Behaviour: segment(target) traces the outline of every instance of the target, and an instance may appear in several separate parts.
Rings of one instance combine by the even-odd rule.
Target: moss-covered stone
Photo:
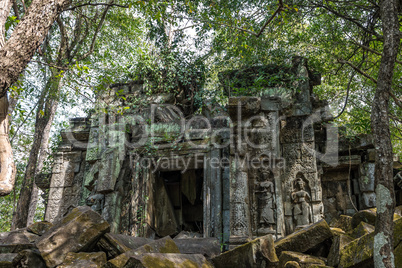
[[[282,251],[306,252],[311,249],[315,247],[326,240],[333,237],[333,233],[328,225],[325,220],[322,220],[309,226],[285,237],[275,242],[276,254],[280,255]]]
[[[53,227],[49,231],[39,238],[36,244],[40,252],[48,267],[54,267],[61,264],[69,252],[76,252],[88,250],[93,246],[102,235],[109,231],[110,227],[106,221],[102,219],[100,215],[88,207],[79,207],[75,209]]]
[[[13,253],[6,253],[4,254],[0,254],[0,267],[3,268],[13,268],[13,262],[14,258],[19,254]]]
[[[352,218],[352,228],[356,228],[361,222],[365,222],[374,226],[375,226],[376,216],[376,209],[374,208],[372,209],[362,210],[355,213]]]
[[[339,266],[340,268],[353,267],[365,267],[365,266],[369,267],[373,265],[373,258],[372,260],[373,253],[373,249],[374,233],[369,233],[351,242],[344,247],[340,252],[340,259]]]
[[[376,216],[376,208],[370,208],[372,209],[362,210],[357,212],[353,215],[352,220],[352,227],[355,228],[361,223],[359,222],[365,222],[374,226],[375,226]],[[396,213],[394,213],[394,222],[402,217]]]
[[[235,248],[211,259],[216,268],[246,267],[276,267],[278,260],[274,246],[274,241],[272,235],[266,235],[258,238],[241,246]]]
[[[339,228],[343,230],[344,232],[348,232],[352,230],[352,217],[347,215],[341,215],[337,218],[333,219],[329,225],[331,227],[335,228]]]
[[[373,267],[373,255],[374,231],[361,237],[353,241],[348,244],[341,250],[340,257],[340,261],[339,268],[350,267]],[[402,241],[402,218],[398,218],[398,219],[394,221],[394,247],[398,247]]]
[[[394,247],[398,245],[402,242],[402,218],[400,218],[394,221]]]
[[[400,244],[394,249],[395,263],[395,267],[402,267],[402,244]]]
[[[328,263],[328,265],[336,267],[339,263],[340,259],[340,252],[346,245],[354,240],[353,238],[347,235],[341,234],[337,236],[334,236],[332,245],[331,246],[330,251],[327,257]]]
[[[125,267],[148,268],[213,268],[213,265],[207,261],[203,255],[199,254],[174,254],[152,253],[146,253],[139,256],[134,256],[130,257],[129,261]]]
[[[401,217],[402,217],[402,205],[398,206],[395,208],[395,214],[396,214]]]
[[[134,237],[121,234],[113,234],[109,233],[102,236],[96,245],[105,252],[107,252],[107,258],[112,259],[128,251],[133,250],[152,242],[153,240],[142,237]]]
[[[13,263],[14,267],[22,267],[45,268],[47,267],[45,262],[40,254],[41,253],[37,250],[26,249],[19,252],[18,251],[18,255],[14,258]]]
[[[53,224],[49,222],[45,221],[40,221],[42,222],[37,222],[27,227],[27,229],[28,231],[38,235],[42,235],[46,233],[47,231],[53,227]]]
[[[288,262],[293,261],[298,263],[301,268],[311,267],[313,265],[324,265],[325,267],[325,262],[323,259],[305,254],[299,253],[300,252],[283,251],[280,256],[279,261],[279,267],[285,267]]]
[[[64,264],[59,265],[58,268],[99,268],[104,267],[105,264],[107,260],[106,258],[106,254],[103,252],[98,252],[90,253],[82,252],[80,253],[68,253],[63,263]]]
[[[169,236],[158,240],[153,241],[150,243],[136,249],[128,251],[107,262],[107,266],[105,267],[121,268],[126,266],[128,261],[130,257],[134,257],[139,256],[145,253],[180,253],[179,249],[173,240]]]
[[[372,232],[374,232],[375,228],[373,225],[367,223],[362,221],[363,222],[360,222],[358,226],[348,233],[349,235],[355,239],[356,239]]]
[[[288,261],[287,263],[286,261],[284,268],[300,268],[300,265],[295,261]]]
[[[190,238],[174,239],[175,242],[179,249],[181,253],[186,254],[200,254],[204,255],[207,259],[209,259],[220,254],[221,252],[221,246],[219,240],[216,238],[211,237],[209,238]]]
[[[331,226],[331,230],[333,234],[333,236],[345,235],[346,233],[346,232],[339,228],[332,228]]]

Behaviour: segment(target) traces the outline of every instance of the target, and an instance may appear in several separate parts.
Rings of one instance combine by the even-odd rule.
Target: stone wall
[[[299,79],[293,85],[297,90],[287,89],[287,100],[275,94],[264,93],[259,96],[230,97],[226,112],[206,116],[198,115],[186,119],[175,104],[174,96],[167,94],[146,97],[141,84],[135,82],[111,86],[109,91],[99,97],[98,110],[89,117],[72,119],[70,128],[62,132],[63,140],[56,155],[51,179],[45,220],[56,221],[76,206],[87,204],[100,213],[110,223],[112,232],[147,237],[159,237],[176,234],[182,231],[200,232],[204,237],[218,237],[223,244],[240,244],[251,238],[267,234],[282,237],[306,225],[317,222],[323,218],[329,221],[341,214],[353,214],[356,209],[375,207],[373,146],[369,136],[360,137],[353,141],[338,140],[337,128],[329,123],[331,117],[324,102],[312,97],[313,87],[317,82],[304,59],[297,57],[291,70]],[[146,105],[134,107],[129,101],[134,98],[145,98]]]

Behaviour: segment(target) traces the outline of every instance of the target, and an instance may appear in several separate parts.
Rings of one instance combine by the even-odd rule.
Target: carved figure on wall
[[[272,172],[264,170],[259,178],[258,182],[256,182],[256,189],[255,193],[257,194],[258,202],[258,206],[259,224],[260,228],[258,229],[259,233],[273,233],[273,226],[275,223],[274,208],[275,210],[275,190],[274,185],[272,181],[273,180],[273,176]]]
[[[294,190],[291,195],[291,198],[294,204],[293,209],[293,217],[296,222],[296,226],[303,226],[312,223],[312,213],[310,204],[311,198],[310,194],[305,190],[305,183],[303,179],[303,174],[298,174],[295,179]]]

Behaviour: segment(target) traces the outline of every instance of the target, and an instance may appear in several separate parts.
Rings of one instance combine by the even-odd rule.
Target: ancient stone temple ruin
[[[59,219],[75,207],[86,204],[99,213],[111,224],[112,232],[153,238],[177,234],[182,231],[191,231],[205,237],[218,237],[223,245],[243,243],[251,238],[267,234],[280,238],[302,227],[318,221],[324,218],[329,221],[341,214],[353,214],[358,210],[375,207],[374,178],[374,151],[370,136],[357,137],[353,140],[344,139],[340,130],[331,123],[332,116],[328,111],[327,103],[316,98],[312,88],[320,83],[320,76],[309,70],[305,59],[296,58],[292,67],[284,71],[280,67],[255,67],[242,72],[238,71],[227,72],[221,75],[223,87],[227,89],[228,105],[204,107],[204,113],[196,115],[187,113],[183,107],[177,104],[177,96],[166,93],[147,95],[141,82],[111,85],[109,90],[99,97],[99,107],[87,118],[74,118],[70,120],[71,127],[61,133],[62,141],[55,157],[53,170],[49,176],[43,175],[36,178],[37,184],[48,192],[45,220],[53,222]],[[251,96],[231,93],[227,81],[238,81],[253,75],[262,68],[266,68],[271,75],[280,71],[297,77],[288,88],[271,87]],[[399,187],[396,192],[397,204],[401,204],[402,195]],[[132,100],[142,100],[144,105],[132,106]],[[229,86],[236,87],[236,82],[232,82]]]

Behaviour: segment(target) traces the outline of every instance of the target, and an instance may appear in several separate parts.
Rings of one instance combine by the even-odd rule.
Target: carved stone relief
[[[313,222],[313,218],[311,204],[311,196],[308,190],[304,176],[300,173],[298,173],[293,183],[293,190],[291,194],[291,199],[293,202],[293,218],[296,228],[308,225]]]
[[[232,202],[231,217],[231,236],[245,237],[249,236],[249,224],[248,220],[249,218],[248,207],[247,202],[244,202],[248,199],[247,174],[248,173],[239,171],[232,175],[233,176],[231,186],[231,198]]]
[[[274,176],[271,170],[263,170],[260,175],[254,183],[255,189],[254,193],[256,197],[257,202],[258,228],[258,235],[262,235],[271,233],[275,233],[276,221],[276,200],[275,195]]]

